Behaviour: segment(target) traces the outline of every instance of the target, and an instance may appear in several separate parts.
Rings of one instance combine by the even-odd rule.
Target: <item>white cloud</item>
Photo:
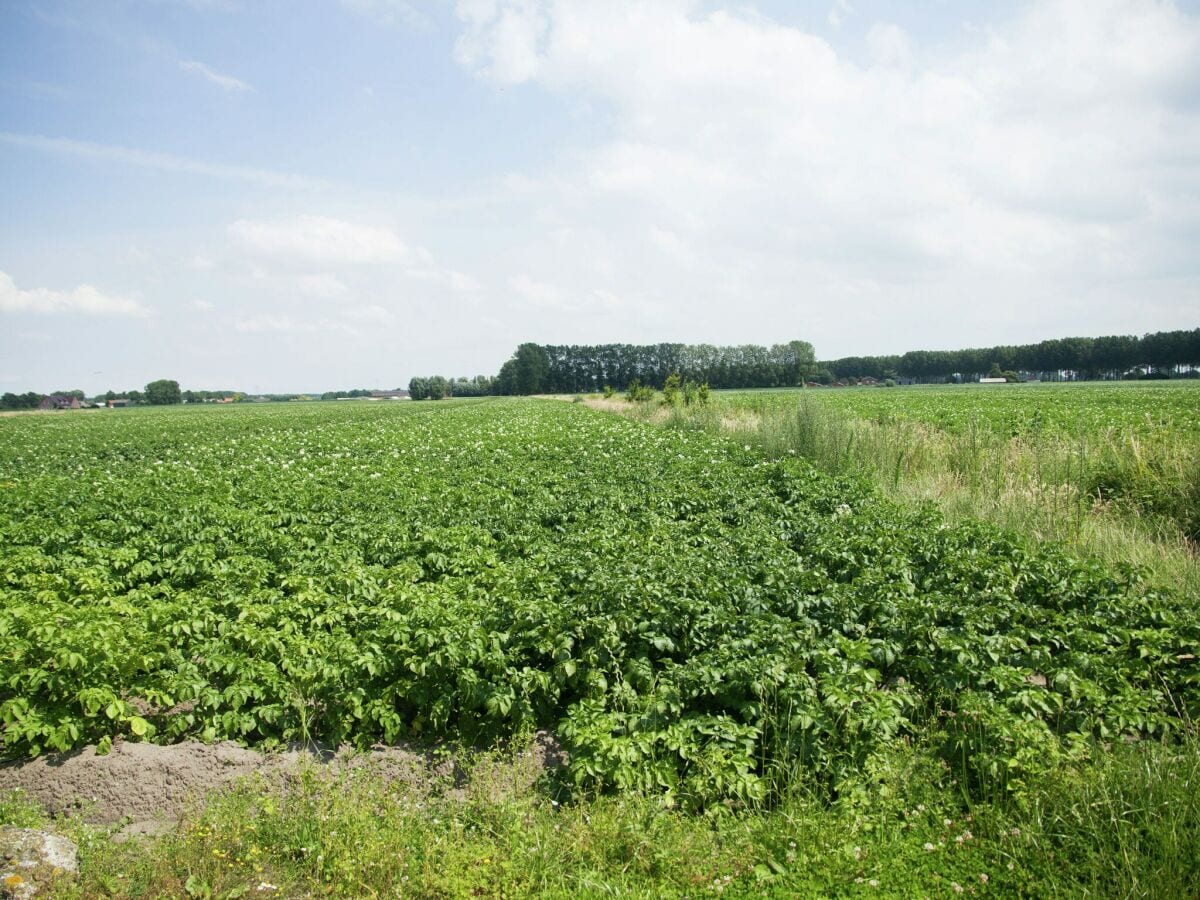
[[[458,294],[475,294],[482,290],[482,286],[479,281],[467,274],[448,269],[442,269],[430,265],[409,269],[405,274],[412,278],[429,282],[442,286]]]
[[[521,0],[510,3],[497,3],[490,0],[462,0],[457,5],[458,15],[471,27],[456,44],[455,53],[460,62],[502,82],[514,83],[528,80],[538,74],[541,46],[550,25],[551,13],[546,4]]]
[[[584,316],[602,316],[614,313],[627,305],[623,299],[606,290],[594,289],[573,293],[553,284],[538,281],[524,272],[509,279],[508,286],[515,296],[520,307],[540,313],[563,314],[575,317]]]
[[[257,261],[288,267],[395,267],[406,277],[438,286],[457,294],[476,294],[482,289],[480,283],[467,274],[439,266],[427,248],[406,243],[395,231],[385,227],[350,222],[325,216],[303,215],[291,219],[267,221],[238,219],[227,227],[227,234],[236,247]],[[295,276],[294,286],[306,296],[330,300],[347,294],[348,287],[336,271],[315,272],[307,271]],[[257,263],[252,270],[259,279],[272,278],[271,272]],[[372,283],[376,291],[386,287],[376,278]]]
[[[829,23],[835,30],[840,29],[848,17],[853,14],[854,10],[848,0],[835,0],[827,15],[827,19]]]
[[[393,312],[379,305],[372,304],[367,306],[350,308],[345,311],[345,316],[353,321],[368,324],[380,325],[394,323],[397,317]]]
[[[509,287],[522,301],[534,307],[541,308],[555,308],[565,305],[566,299],[564,292],[555,285],[537,281],[527,274],[523,273],[509,278]]]
[[[199,61],[180,61],[179,65],[182,70],[195,73],[228,92],[244,92],[253,90],[249,84],[242,80],[235,77],[219,73]]]
[[[303,215],[290,220],[274,221],[238,220],[229,225],[227,230],[231,239],[245,250],[268,257],[306,262],[350,265],[383,264],[414,265],[422,261],[422,251],[412,249],[392,231],[386,228],[352,223],[323,216]]]
[[[307,319],[290,315],[265,313],[239,317],[233,321],[233,327],[238,332],[256,334],[301,334],[338,333],[356,336],[360,333],[345,321],[327,318]]]
[[[345,284],[335,275],[331,273],[312,273],[298,276],[297,281],[297,289],[306,296],[322,299],[332,299],[344,295],[348,290]]]
[[[24,290],[18,288],[10,275],[0,271],[0,312],[21,313],[78,315],[112,317],[146,317],[150,311],[132,299],[103,293],[94,286],[83,284],[70,291],[56,291],[44,288]]]
[[[524,222],[524,243],[511,251],[510,291],[528,306],[562,310],[594,289],[690,309],[680,326],[699,336],[732,331],[735,339],[762,339],[763,329],[816,335],[819,351],[867,352],[862,331],[825,310],[853,289],[877,346],[956,345],[999,337],[991,326],[1002,304],[1008,326],[1033,340],[1061,327],[1053,306],[1067,297],[1139,296],[1148,316],[1129,315],[1132,331],[1178,316],[1179,290],[1200,293],[1193,246],[1200,236],[1200,18],[1151,0],[1053,0],[1024,7],[1009,18],[939,48],[920,48],[899,25],[875,22],[866,33],[868,61],[858,63],[812,32],[684,0],[648,4],[631,0],[473,0],[456,6],[463,30],[455,51],[458,61],[486,81],[506,86],[530,81],[563,95],[609,124],[598,143],[578,147],[535,180],[519,173],[505,180],[510,220]],[[836,26],[852,9],[839,1],[829,13]],[[648,323],[631,307],[631,331]],[[1182,276],[1163,282],[1164,268]]]
[[[121,146],[32,134],[0,132],[0,142],[49,152],[170,172],[199,175],[221,179],[254,183],[269,188],[293,191],[326,189],[331,186],[328,182],[291,174],[249,167],[227,165]]]
[[[885,66],[903,67],[909,64],[912,52],[908,34],[901,28],[894,24],[878,22],[874,24],[867,33],[866,39],[872,58],[876,65]]]

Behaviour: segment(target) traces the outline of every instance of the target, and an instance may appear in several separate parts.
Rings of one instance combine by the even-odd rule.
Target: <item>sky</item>
[[[0,0],[0,391],[123,390],[170,377],[186,388],[277,392],[406,386],[411,376],[494,374],[520,343],[814,343],[819,358],[1029,342],[1072,335],[1131,334],[1200,326],[1200,0],[1047,0],[1040,2],[805,0],[722,3],[688,0]]]

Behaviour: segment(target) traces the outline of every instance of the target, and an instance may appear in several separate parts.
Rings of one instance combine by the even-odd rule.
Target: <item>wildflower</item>
[[[255,891],[262,892],[270,892],[279,890],[278,886],[268,882],[263,881],[258,884]]]
[[[877,888],[879,885],[879,881],[876,879],[870,879],[867,883],[872,887]]]
[[[951,887],[954,891],[956,893],[960,894],[964,892],[964,888],[956,882],[951,882]]]
[[[989,880],[989,876],[985,873],[979,873],[979,879],[982,884],[987,884]]]
[[[924,851],[931,852],[935,850],[935,845],[927,841],[924,845]]]

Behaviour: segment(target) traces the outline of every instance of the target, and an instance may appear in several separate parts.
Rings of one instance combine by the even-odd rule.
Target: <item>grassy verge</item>
[[[1053,542],[1117,567],[1130,564],[1144,568],[1156,585],[1200,596],[1200,564],[1195,541],[1200,529],[1200,448],[1180,436],[1166,434],[1150,439],[1109,429],[1076,439],[1056,433],[1008,435],[980,426],[952,432],[911,420],[867,420],[840,415],[813,398],[799,396],[794,404],[752,411],[719,400],[708,406],[665,408],[656,403],[609,403],[607,407],[636,418],[723,434],[775,456],[798,455],[833,475],[862,474],[901,502],[935,502],[949,521],[983,520],[1038,541]]]
[[[1101,752],[1082,768],[1050,773],[1018,799],[999,804],[966,805],[950,771],[931,752],[898,746],[865,772],[858,790],[833,802],[806,792],[800,783],[774,809],[698,816],[665,809],[657,799],[640,796],[604,797],[560,804],[550,783],[510,790],[486,781],[498,769],[487,761],[473,771],[474,790],[464,792],[448,784],[430,794],[361,769],[332,776],[315,766],[285,786],[250,781],[211,797],[184,817],[174,832],[154,840],[115,842],[113,832],[71,820],[54,824],[80,846],[81,870],[78,883],[56,885],[55,897],[413,896],[417,897],[628,896],[954,896],[958,895],[1194,897],[1200,886],[1200,747],[1191,738],[1180,745],[1132,744]],[[0,803],[0,822],[28,826],[46,824],[38,811],[15,796]]]

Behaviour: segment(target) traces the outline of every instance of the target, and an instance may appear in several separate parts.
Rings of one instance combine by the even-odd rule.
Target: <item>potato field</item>
[[[1191,598],[1147,587],[1132,570],[1081,563],[983,524],[946,524],[931,506],[898,506],[861,481],[822,474],[801,459],[775,459],[719,435],[649,425],[571,404],[532,400],[433,403],[342,403],[119,411],[0,418],[0,715],[4,755],[13,758],[112,742],[232,739],[267,748],[305,739],[333,744],[435,739],[485,743],[537,727],[553,729],[571,752],[567,777],[582,793],[645,790],[686,808],[765,802],[797,773],[837,795],[881,751],[932,730],[967,790],[1016,788],[1038,766],[1090,742],[1169,736],[1200,711],[1200,621]]]
[[[905,421],[930,425],[956,434],[974,429],[1009,436],[1052,434],[1093,440],[1107,433],[1133,434],[1150,439],[1185,437],[1200,441],[1200,386],[1194,381],[1041,383],[998,385],[957,385],[917,386],[888,389],[815,389],[805,395],[835,411],[884,424]],[[766,390],[721,393],[723,402],[736,408],[761,410],[789,406],[796,401],[796,390]]]

